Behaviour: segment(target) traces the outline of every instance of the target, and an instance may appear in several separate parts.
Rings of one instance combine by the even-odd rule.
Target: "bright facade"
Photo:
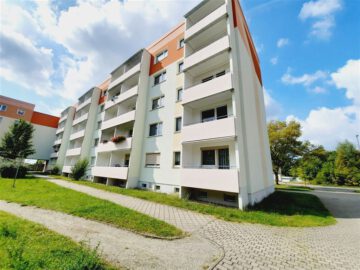
[[[33,140],[32,142],[36,153],[26,158],[30,159],[35,159],[48,160],[52,150],[52,146],[55,137],[55,133],[57,129],[59,118],[54,116],[34,111],[36,105],[0,95],[0,140],[9,129],[9,128],[16,120],[21,119],[31,123],[34,127]]]
[[[92,162],[87,177],[96,182],[130,188],[136,187],[169,193],[177,193],[181,196],[243,208],[264,198],[274,190],[261,79],[259,61],[244,17],[237,0],[212,0],[202,2],[185,15],[185,21],[147,48],[139,51],[112,72],[110,78],[101,85],[90,90],[81,97],[77,105],[68,108],[62,113],[54,145],[56,150],[52,155],[52,163],[61,166],[64,173],[69,173],[71,168],[79,158],[87,158]]]

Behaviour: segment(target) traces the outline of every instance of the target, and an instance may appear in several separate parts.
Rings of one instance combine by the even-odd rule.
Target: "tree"
[[[304,180],[311,180],[315,179],[317,175],[320,171],[322,169],[323,163],[327,160],[328,154],[328,153],[324,148],[323,146],[318,146],[312,145],[309,141],[308,143],[307,141],[303,143],[303,151],[304,151],[302,156],[298,163],[297,168],[298,176],[299,176]]]
[[[336,184],[341,185],[345,184],[348,185],[360,185],[360,151],[356,150],[355,146],[348,141],[344,141],[346,142],[339,143],[336,149],[336,153],[335,166],[334,171]]]
[[[33,126],[25,121],[20,119],[21,120],[16,120],[13,124],[5,134],[1,141],[0,146],[0,156],[5,158],[15,160],[13,159],[19,158],[23,159],[35,153],[32,143],[32,138],[34,130]]]
[[[74,180],[78,180],[82,178],[85,174],[89,163],[87,159],[81,159],[76,162],[76,163],[71,169],[71,175]]]
[[[273,173],[275,174],[276,184],[280,183],[279,182],[279,171],[285,169],[289,170],[295,164],[297,160],[302,154],[304,149],[304,144],[298,139],[301,135],[301,127],[299,122],[293,121],[288,122],[284,121],[271,121],[268,125],[268,131],[270,144],[270,148],[273,168]]]

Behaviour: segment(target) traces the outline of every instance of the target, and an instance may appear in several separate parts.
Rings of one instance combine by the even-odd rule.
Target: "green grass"
[[[85,270],[97,270],[114,269],[100,259],[99,255],[93,250],[88,249],[85,245],[79,245],[69,239],[49,230],[42,226],[32,222],[27,221],[1,211],[0,212],[0,269],[33,270],[43,269],[50,270],[76,270],[80,269]]]
[[[276,189],[278,190],[282,190],[297,191],[310,191],[314,189],[306,186],[295,186],[283,184],[278,184],[280,185],[276,185]]]
[[[12,188],[12,180],[7,180],[0,178],[0,199],[21,204],[37,206],[41,208],[49,209],[62,212],[73,215],[110,224],[120,228],[127,229],[136,232],[153,236],[164,237],[179,237],[183,235],[182,231],[169,224],[149,216],[121,206],[108,201],[99,199],[82,193],[65,188],[41,179],[21,179],[17,181],[16,188]]]
[[[227,221],[257,223],[276,226],[305,227],[318,226],[325,226],[337,223],[335,219],[316,196],[308,194],[290,193],[282,192],[278,191],[267,198],[260,204],[253,207],[247,211],[241,211],[237,209],[202,203],[181,199],[176,195],[169,195],[161,193],[135,189],[127,189],[84,181],[72,181],[76,183],[104,190],[134,197],[176,207],[190,210],[205,214],[208,214]]]

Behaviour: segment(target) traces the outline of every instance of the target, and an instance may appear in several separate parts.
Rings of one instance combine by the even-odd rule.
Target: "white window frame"
[[[178,49],[184,48],[185,43],[185,39],[183,38],[182,37],[179,41],[178,45]]]
[[[151,106],[151,110],[154,110],[164,107],[164,98],[165,96],[163,95],[152,99]],[[156,107],[152,106],[154,105],[154,101],[157,100],[159,100],[159,105]]]
[[[184,62],[182,61],[183,62],[179,62],[178,65],[178,73],[182,73],[184,68]],[[182,66],[182,68],[179,67]]]
[[[24,116],[26,112],[25,110],[21,109],[17,109],[17,114],[20,116]]]
[[[153,85],[155,86],[160,84],[166,81],[167,80],[167,76],[166,71],[167,70],[163,71],[162,72],[155,75],[154,74],[153,80],[154,78],[154,82]],[[160,82],[156,83],[156,78],[159,77],[159,81]]]
[[[178,88],[177,91],[176,101],[178,102],[182,101],[183,92],[183,88]],[[180,96],[182,97],[179,98],[179,93],[181,90],[181,95]]]
[[[7,111],[7,108],[8,106],[4,104],[0,104],[0,111]]]
[[[153,123],[149,125],[149,137],[151,137],[162,136],[162,132],[163,122],[156,122],[158,123]],[[151,135],[150,133],[151,131],[151,127],[152,125],[156,125],[156,133],[155,135]],[[160,129],[159,127],[160,125]]]
[[[162,61],[163,60],[168,56],[168,50],[166,49],[161,52],[162,53],[157,54],[155,58],[154,59],[154,64],[155,64]]]
[[[179,151],[174,151],[173,154],[173,166],[176,167],[180,167],[181,165],[181,152]],[[176,154],[179,153],[179,158],[180,158],[178,166],[176,163],[175,165],[176,159]]]
[[[148,152],[150,153],[145,153],[145,167],[155,168],[159,168],[160,166],[160,160],[161,156],[160,152]],[[148,158],[146,158],[150,155],[157,155],[157,158],[156,158],[158,161],[158,163],[154,164],[148,164],[147,161]]]
[[[176,117],[175,120],[175,133],[181,132],[182,128],[182,117],[180,116],[181,117]],[[177,129],[177,122],[179,118],[180,120],[180,126],[178,128],[180,129]]]

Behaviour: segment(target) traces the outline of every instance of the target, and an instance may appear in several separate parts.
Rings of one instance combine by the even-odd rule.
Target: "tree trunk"
[[[278,172],[274,172],[275,176],[276,185],[279,185],[279,176]]]

